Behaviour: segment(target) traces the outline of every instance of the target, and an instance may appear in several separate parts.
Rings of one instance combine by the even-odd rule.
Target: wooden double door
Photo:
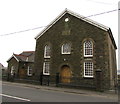
[[[72,75],[70,67],[67,65],[65,65],[61,67],[60,76],[61,83],[70,83],[71,81],[71,77]]]

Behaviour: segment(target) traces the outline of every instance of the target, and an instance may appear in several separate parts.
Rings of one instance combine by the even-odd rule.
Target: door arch
[[[70,83],[71,81],[71,77],[72,75],[70,67],[67,65],[63,65],[61,68],[60,73],[61,83]]]

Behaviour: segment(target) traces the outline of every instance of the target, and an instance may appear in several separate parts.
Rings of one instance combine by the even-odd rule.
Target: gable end
[[[67,13],[71,15],[76,17],[77,18],[82,20],[93,25],[106,31],[110,30],[109,29],[109,27],[105,26],[90,19],[88,19],[88,18],[73,12],[67,9],[65,9],[62,13],[55,18],[51,23],[50,21],[50,24],[46,26],[46,28],[41,31],[35,38],[36,40],[40,37],[48,30],[59,20]]]
[[[16,58],[14,59],[19,62],[19,58],[18,60],[17,57],[13,54],[7,61],[7,62],[11,60],[12,58]]]

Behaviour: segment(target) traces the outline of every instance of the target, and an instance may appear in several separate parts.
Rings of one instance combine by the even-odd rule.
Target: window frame
[[[88,61],[84,62],[84,77],[91,78],[95,77],[94,76],[94,65],[92,61]],[[92,76],[88,75],[86,75],[86,74],[85,71],[86,73],[85,69],[86,71],[85,67],[86,68],[85,64],[88,63],[92,63]],[[91,74],[91,73],[90,72],[90,74]]]
[[[14,75],[15,71],[14,66],[11,66],[10,74],[13,75]]]
[[[44,50],[44,58],[51,58],[51,48],[50,45],[46,44],[48,45],[45,45]],[[46,53],[47,53],[47,46],[48,48],[49,46],[50,50],[49,53],[50,51],[49,55],[50,54],[48,57]]]
[[[70,43],[64,43],[63,45],[62,43],[61,52],[63,54],[71,54],[71,45]],[[69,47],[70,45],[69,49],[70,47],[70,51],[68,52],[64,52],[64,45],[67,45],[68,44]]]
[[[32,71],[32,67],[31,69],[28,65],[27,74],[28,76],[32,76],[32,73],[30,75],[30,69]]]
[[[84,53],[84,57],[93,57],[93,41],[91,40],[86,40],[85,42],[84,40],[83,46],[84,50],[83,48],[84,52],[82,53]],[[92,45],[91,51],[92,49],[92,55],[86,55],[85,52],[86,54],[86,50],[85,43],[88,41],[90,41]]]
[[[50,75],[50,62],[44,62],[43,65],[43,75]],[[45,70],[45,64],[49,64],[48,73],[45,72],[46,68]]]

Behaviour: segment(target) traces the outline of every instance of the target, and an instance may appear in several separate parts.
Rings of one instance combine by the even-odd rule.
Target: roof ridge
[[[18,56],[22,56],[29,57],[26,55],[18,54],[14,54],[14,55]]]
[[[73,14],[74,16],[77,15],[75,16],[85,21],[98,27],[98,25],[100,29],[101,28],[107,30],[110,28],[98,22],[91,19],[87,16],[80,15],[79,13],[74,12],[70,10],[68,10],[69,15],[71,13],[75,13]],[[69,14],[69,12],[70,12],[70,13]]]
[[[7,62],[13,57],[19,62],[20,61],[24,61],[28,58],[30,57],[28,56],[35,55],[33,53],[29,53],[29,55],[25,55],[21,53],[20,54],[16,54],[12,53],[14,54],[7,60]],[[23,57],[20,57],[21,56]],[[28,62],[28,61],[27,60],[27,62]]]

